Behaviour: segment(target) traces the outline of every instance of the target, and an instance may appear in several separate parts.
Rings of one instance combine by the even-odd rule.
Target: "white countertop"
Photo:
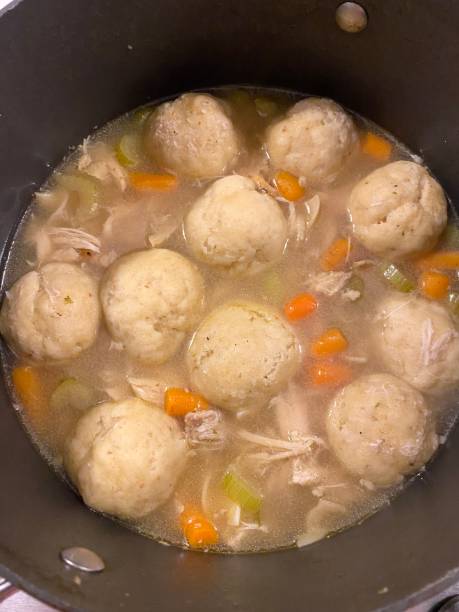
[[[12,2],[12,0],[0,0],[0,10],[1,10],[6,6]]]

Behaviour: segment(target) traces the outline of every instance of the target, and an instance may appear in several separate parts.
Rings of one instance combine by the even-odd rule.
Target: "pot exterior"
[[[334,98],[386,128],[424,157],[455,203],[459,203],[459,82],[457,71],[459,64],[459,5],[453,0],[367,0],[368,27],[359,34],[346,34],[335,25],[336,0],[250,0],[80,0],[76,2],[24,0],[0,18],[0,244],[5,251],[11,231],[34,192],[72,145],[77,145],[93,128],[148,100],[199,87],[239,83],[285,87]],[[72,491],[51,472],[32,446],[15,415],[3,383],[0,387],[0,573],[40,598],[63,608],[105,611],[128,610],[277,612],[286,608],[325,611],[365,611],[388,607],[399,611],[457,579],[459,571],[459,487],[456,480],[459,461],[459,430],[454,431],[432,465],[392,504],[356,528],[301,550],[282,551],[274,554],[235,556],[207,555],[160,546],[86,509]],[[58,556],[61,550],[73,546],[87,546],[101,555],[107,568],[99,574],[83,575],[64,567]]]

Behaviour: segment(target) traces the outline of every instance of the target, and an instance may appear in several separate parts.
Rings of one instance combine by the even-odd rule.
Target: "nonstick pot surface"
[[[459,80],[456,73],[459,62],[459,5],[453,0],[367,0],[369,23],[365,32],[353,35],[340,31],[334,22],[337,3],[331,0],[231,0],[77,0],[25,0],[0,17],[0,242],[5,250],[9,233],[33,194],[71,145],[77,145],[94,127],[143,102],[192,88],[234,83],[285,87],[332,97],[383,126],[424,157],[455,203],[459,203]],[[0,573],[39,597],[59,607],[103,611],[127,610],[200,611],[207,610],[269,612],[290,609],[361,611],[386,608],[401,610],[457,579],[459,563],[459,489],[456,478],[459,461],[459,429],[455,429],[430,468],[392,504],[359,526],[305,549],[260,555],[238,556],[207,555],[163,547],[89,511],[43,462],[26,436],[10,404],[4,385],[0,385]],[[106,571],[87,577],[64,567],[58,556],[63,548],[74,545],[89,546],[106,561]]]

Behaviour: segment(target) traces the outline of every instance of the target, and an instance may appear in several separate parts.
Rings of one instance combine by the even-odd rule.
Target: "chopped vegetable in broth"
[[[0,330],[10,349],[5,365],[22,419],[44,456],[78,490],[86,504],[159,541],[202,550],[246,552],[306,545],[355,524],[387,503],[432,457],[457,417],[452,394],[459,383],[459,231],[453,218],[447,219],[447,199],[441,187],[417,156],[378,127],[329,100],[273,90],[223,88],[207,93],[188,93],[174,100],[133,110],[88,137],[55,171],[37,193],[20,226],[5,271]]]

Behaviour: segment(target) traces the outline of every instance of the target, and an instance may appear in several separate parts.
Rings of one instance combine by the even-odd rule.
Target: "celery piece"
[[[258,513],[260,510],[262,502],[262,497],[253,491],[250,486],[235,473],[231,471],[225,473],[222,483],[223,489],[228,498],[240,506],[244,510],[254,513]]]
[[[383,275],[390,284],[397,290],[405,293],[409,293],[415,289],[414,283],[404,275],[398,267],[394,264],[384,264],[381,269]]]
[[[122,136],[116,146],[115,151],[116,157],[119,163],[124,167],[130,167],[138,165],[141,159],[140,150],[140,140],[137,134],[130,133]]]
[[[282,280],[279,274],[272,270],[264,273],[261,278],[261,287],[264,294],[269,298],[275,301],[279,301],[284,297],[285,289]]]
[[[94,405],[97,400],[97,394],[95,390],[89,386],[81,382],[74,378],[66,378],[60,382],[51,395],[49,402],[50,408],[54,411],[60,412],[69,410],[73,411],[75,410],[82,411]]]

